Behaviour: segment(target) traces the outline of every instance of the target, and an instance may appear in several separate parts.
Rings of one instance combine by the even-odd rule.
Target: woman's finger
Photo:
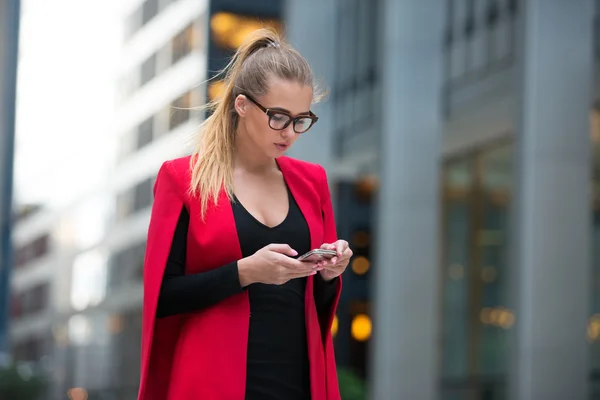
[[[320,271],[320,269],[315,269],[315,270],[304,272],[291,272],[287,275],[292,279],[301,278],[309,276],[314,275]]]
[[[346,248],[348,248],[348,244],[347,242],[343,240],[339,240],[336,244],[336,250],[339,258],[340,257],[343,255],[343,254]]]

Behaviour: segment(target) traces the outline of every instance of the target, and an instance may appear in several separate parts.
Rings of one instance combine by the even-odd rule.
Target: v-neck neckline
[[[282,221],[277,224],[273,226],[267,225],[256,218],[244,205],[234,193],[233,195],[233,199],[238,207],[240,207],[253,221],[264,229],[274,230],[280,227],[289,219],[291,212],[292,204],[291,193],[289,188],[285,182],[284,182],[286,189],[288,205],[288,209],[286,214]]]

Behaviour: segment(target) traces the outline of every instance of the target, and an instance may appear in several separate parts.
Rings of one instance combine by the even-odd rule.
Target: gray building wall
[[[291,155],[324,164],[334,183],[374,173],[380,180],[379,219],[371,221],[383,241],[377,245],[378,253],[376,299],[393,301],[396,314],[389,309],[384,310],[386,321],[375,321],[375,338],[384,344],[376,354],[371,372],[385,365],[392,374],[371,379],[383,394],[392,389],[435,399],[441,394],[427,389],[432,379],[441,380],[442,397],[451,399],[490,394],[506,399],[510,389],[515,398],[532,398],[560,392],[563,398],[584,398],[588,392],[589,346],[584,339],[590,313],[590,165],[589,115],[593,94],[595,61],[592,48],[595,41],[592,0],[581,0],[568,7],[558,0],[477,2],[451,1],[440,21],[431,14],[417,25],[402,17],[439,3],[435,1],[369,2],[378,9],[375,25],[378,75],[371,83],[375,108],[383,106],[384,115],[369,126],[355,125],[353,138],[343,143],[338,122],[348,115],[344,87],[339,84],[366,33],[350,10],[364,7],[359,0],[340,0],[327,2],[288,0],[286,23],[289,40],[306,56],[318,75],[325,77],[333,91],[327,103],[314,107],[320,116],[319,127],[297,142]],[[431,198],[416,202],[419,184],[431,188],[430,162],[440,165],[444,184],[456,179],[466,199],[455,208],[445,185],[443,192],[428,191]],[[434,124],[439,103],[442,111],[437,152],[426,146],[420,129],[422,120]],[[403,380],[399,376],[409,367],[419,333],[423,343],[430,343],[431,328],[438,342],[412,360],[423,379]],[[421,243],[406,247],[419,233],[430,232],[429,248],[435,248],[438,234],[442,240],[441,268],[433,255],[421,256],[414,250],[427,248]],[[430,306],[441,289],[436,321],[411,317]],[[438,32],[441,45],[437,59],[432,55],[426,63],[421,45],[434,43],[433,32]],[[401,33],[413,46],[403,46],[397,30],[385,20],[394,14],[396,21],[406,21]],[[464,242],[465,265],[452,265],[454,248]],[[434,297],[412,302],[408,300],[416,287]],[[342,198],[338,200],[338,219],[343,226],[346,219],[339,212],[353,209]],[[430,264],[430,273],[410,275],[412,265]],[[417,215],[429,215],[412,224],[413,237],[397,224],[406,224]],[[433,72],[427,62],[440,63],[441,80]],[[348,347],[338,348],[338,358],[346,364]],[[427,361],[434,358],[442,375],[438,376]],[[414,181],[396,171],[410,167]],[[502,322],[489,322],[489,312],[501,315]],[[409,90],[419,84],[429,97]],[[439,82],[439,98],[429,85]],[[429,160],[409,164],[419,154]],[[407,121],[391,122],[407,114],[412,109]],[[391,257],[396,249],[405,249],[402,255]],[[456,351],[464,351],[457,361],[452,358]],[[462,297],[457,308],[448,303]],[[467,384],[470,376],[479,381],[474,385]],[[414,80],[397,77],[404,72]],[[552,384],[542,377],[552,375]],[[389,95],[394,88],[402,94]],[[394,261],[401,266],[386,267]],[[524,39],[525,50],[518,45]]]

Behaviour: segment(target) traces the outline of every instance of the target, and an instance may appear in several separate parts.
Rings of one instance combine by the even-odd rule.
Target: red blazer
[[[187,194],[191,176],[189,156],[165,162],[159,170],[154,190],[155,198],[149,227],[145,259],[141,370],[141,377],[138,400],[243,400],[245,393],[247,344],[249,324],[249,302],[247,293],[237,294],[201,311],[159,319],[155,318],[159,292],[174,233],[182,207],[186,207],[190,215],[186,263],[186,273],[196,273],[213,269],[242,258],[231,205],[225,192],[221,192],[217,207],[210,201],[204,223],[200,217],[200,204]],[[331,243],[337,240],[334,218],[326,174],[321,166],[281,156],[277,161],[287,184],[298,204],[309,226],[312,248],[318,248],[323,243]],[[306,286],[305,308],[312,400],[340,400],[332,338],[330,330],[341,289],[341,280],[325,326],[320,326],[313,294],[313,277],[310,276]]]

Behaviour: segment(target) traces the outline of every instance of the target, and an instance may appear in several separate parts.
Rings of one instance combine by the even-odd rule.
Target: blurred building
[[[58,231],[63,247],[61,253],[70,255],[65,262],[64,276],[70,283],[64,287],[60,317],[56,319],[55,330],[63,335],[57,342],[56,360],[63,373],[57,383],[56,397],[71,387],[84,387],[92,397],[122,399],[135,398],[139,381],[143,259],[155,175],[163,160],[186,154],[186,141],[201,121],[201,114],[191,108],[203,104],[205,95],[201,83],[206,79],[208,2],[188,0],[148,0],[123,2],[124,41],[120,66],[118,72],[119,104],[114,129],[117,145],[116,163],[105,185],[81,199],[61,217]]]
[[[378,269],[401,271],[381,273],[390,281],[382,298],[395,299],[381,315],[395,315],[393,322],[378,321],[387,351],[399,360],[384,366],[395,369],[385,381],[396,379],[396,389],[418,389],[406,398],[428,398],[439,381],[442,399],[507,399],[511,374],[513,386],[534,397],[561,384],[573,384],[571,398],[587,387],[600,396],[600,265],[598,231],[600,147],[595,71],[597,58],[596,31],[592,31],[592,1],[575,1],[568,10],[556,2],[505,0],[480,1],[456,0],[435,5],[430,1],[290,0],[286,12],[287,37],[306,57],[331,92],[327,102],[314,106],[320,122],[294,145],[292,155],[325,165],[334,189],[339,236],[348,239],[357,254],[347,272],[337,318],[336,354],[341,365],[376,383],[378,376],[367,376],[372,352],[373,276]],[[378,246],[376,219],[379,210],[405,228],[384,228],[401,234]],[[376,210],[381,168],[385,168],[385,185],[395,185],[379,200],[390,209]],[[440,220],[416,222],[409,215],[422,212]],[[425,126],[439,130],[439,145],[433,142]],[[593,189],[593,203],[587,212],[586,183]],[[551,372],[542,367],[560,361],[564,364]],[[425,294],[410,299],[411,285]],[[556,31],[532,21],[551,21]],[[422,194],[439,192],[435,203]],[[589,242],[593,240],[593,258],[589,264]],[[390,150],[382,146],[391,143],[401,146]],[[567,374],[564,365],[570,364],[575,372]],[[389,265],[376,265],[376,259],[384,259]],[[594,102],[588,101],[587,91],[593,92]],[[439,175],[428,172],[440,165]],[[385,247],[387,254],[374,254]],[[415,377],[413,370],[426,373]]]
[[[334,326],[336,352],[340,366],[374,382],[368,372],[373,350],[373,279],[376,270],[395,267],[403,274],[395,283],[399,297],[410,285],[422,290],[425,301],[390,302],[387,306],[406,330],[389,332],[399,340],[390,346],[390,355],[411,346],[426,366],[399,361],[405,370],[391,371],[401,385],[438,387],[428,379],[439,380],[442,399],[507,399],[508,379],[514,370],[513,347],[519,345],[523,364],[530,362],[539,378],[539,359],[532,360],[534,344],[556,360],[573,360],[563,353],[573,340],[570,315],[588,322],[579,328],[590,359],[590,387],[597,392],[600,362],[600,117],[595,106],[599,95],[591,71],[596,60],[583,57],[579,49],[572,58],[558,53],[566,39],[591,47],[594,38],[583,22],[591,0],[570,2],[578,20],[549,0],[527,2],[528,15],[538,13],[561,29],[544,31],[543,44],[537,31],[523,29],[526,3],[518,0],[448,1],[441,9],[424,0],[252,0],[129,0],[123,2],[126,34],[119,77],[120,111],[114,128],[119,144],[117,162],[106,183],[57,215],[36,212],[18,222],[14,233],[15,253],[12,336],[13,354],[21,361],[51,360],[55,399],[62,399],[69,387],[82,386],[97,398],[134,399],[139,377],[143,256],[155,174],[163,161],[190,152],[186,141],[204,117],[203,111],[193,109],[220,92],[219,80],[205,84],[224,64],[247,32],[265,23],[279,29],[285,20],[285,36],[307,57],[317,75],[331,91],[327,101],[314,107],[320,122],[297,142],[290,155],[323,164],[330,175],[340,237],[349,239],[356,255],[345,277],[344,289]],[[407,227],[398,238],[377,238],[378,189],[396,179],[397,189],[406,192],[409,179],[389,172],[391,150],[402,160],[421,159],[422,164],[396,163],[437,195],[400,211],[404,216],[423,209],[439,220],[439,230],[425,229],[429,237],[402,254],[394,254],[393,240],[412,243]],[[569,148],[576,175],[544,175],[544,181],[559,185],[566,198],[535,184],[524,194],[522,183],[527,171],[538,171],[539,165],[525,164],[519,153],[540,142]],[[566,206],[564,215],[553,211],[549,198],[559,205],[581,200],[583,194],[567,185],[588,177],[583,169],[590,168],[593,203],[589,211],[592,236],[580,235],[586,222]],[[541,90],[544,95],[536,100],[545,111],[560,99],[548,126],[523,125],[521,121],[542,120],[527,99]],[[525,75],[522,64],[549,47],[557,53],[539,69],[549,75]],[[423,120],[429,119],[439,128],[439,146],[427,151],[419,138]],[[534,259],[546,242],[568,255],[562,269],[557,259]],[[573,147],[551,126],[562,112],[574,123],[559,129],[574,132]],[[536,210],[550,213],[544,220],[561,221],[547,226],[528,218],[512,219],[514,207],[534,218]],[[565,317],[567,346],[560,347],[556,330],[546,329]],[[590,127],[592,162],[582,147],[581,127]],[[581,280],[587,267],[588,240],[593,241],[591,281]],[[543,82],[565,70],[563,91]],[[594,84],[594,102],[581,107],[582,93]],[[404,142],[397,148],[383,149],[394,133]],[[425,376],[408,383],[406,377],[424,367]],[[427,272],[413,272],[407,256],[414,256],[415,266]],[[530,289],[529,303],[514,293]],[[530,52],[523,57],[519,44],[524,38]],[[580,307],[594,288],[589,310]],[[514,329],[525,314],[523,326],[535,334]],[[516,237],[524,248],[509,252]],[[396,19],[403,28],[393,31],[389,21]],[[559,170],[560,164],[547,159],[549,169]],[[419,51],[428,43],[440,51]],[[405,88],[424,87],[408,96]],[[536,132],[548,132],[547,138],[531,136]],[[586,362],[572,363],[578,373]],[[569,299],[564,308],[555,299]],[[558,376],[549,374],[548,386]],[[585,122],[572,116],[590,116]],[[389,254],[377,254],[383,247]]]
[[[13,289],[12,353],[18,361],[45,362],[52,384],[49,396],[61,400],[70,387],[83,387],[93,398],[128,399],[135,398],[139,381],[143,259],[155,177],[162,161],[191,153],[190,139],[206,113],[200,108],[210,97],[219,95],[221,85],[217,79],[207,83],[226,63],[247,33],[261,26],[281,27],[282,1],[268,0],[251,2],[226,0],[133,0],[122,3],[125,26],[121,62],[118,72],[119,110],[114,126],[117,145],[116,163],[105,182],[60,211],[32,213],[16,223],[14,244],[16,256]]]

